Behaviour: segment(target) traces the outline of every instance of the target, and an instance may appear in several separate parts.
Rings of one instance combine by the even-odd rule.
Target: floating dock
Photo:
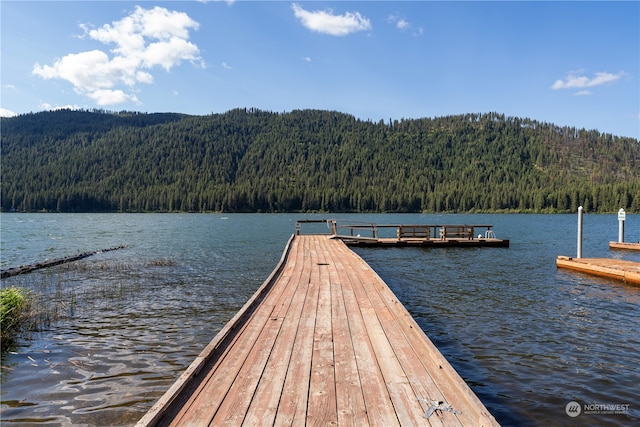
[[[407,246],[430,247],[509,247],[509,239],[498,239],[492,229],[492,225],[481,224],[354,224],[338,225],[336,220],[321,219],[323,220],[301,220],[297,222],[296,234],[300,234],[301,224],[318,223],[326,223],[332,231],[332,238],[341,240],[350,246],[396,247]],[[339,232],[346,229],[346,233]]]
[[[380,277],[341,240],[329,235],[302,235],[297,233],[289,240],[278,266],[251,298],[207,346],[190,366],[139,422],[137,426],[174,425],[292,426],[307,425],[368,426],[497,426],[497,422],[474,393],[438,350]]]
[[[632,261],[620,260],[605,258],[574,258],[563,256],[559,256],[556,261],[556,265],[560,268],[565,268],[581,272],[603,277],[611,278],[634,284],[640,284],[640,263]]]
[[[629,242],[609,242],[609,248],[612,249],[618,249],[629,250],[640,251],[640,242],[635,243]]]

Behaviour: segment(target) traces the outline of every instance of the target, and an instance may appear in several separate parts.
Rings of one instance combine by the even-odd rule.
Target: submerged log
[[[120,245],[120,246],[89,252],[79,254],[45,261],[37,263],[6,269],[0,270],[0,278],[5,278],[27,273],[36,270],[46,268],[79,260],[99,253],[112,251],[122,249],[128,247],[125,245]]]

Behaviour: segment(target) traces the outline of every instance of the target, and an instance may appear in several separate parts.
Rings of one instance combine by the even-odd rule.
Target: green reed
[[[2,349],[8,348],[15,338],[17,333],[20,329],[26,318],[25,311],[27,311],[29,306],[29,293],[24,289],[16,287],[5,287],[0,290],[0,327],[1,343]]]
[[[54,327],[57,322],[81,315],[87,316],[100,315],[103,310],[133,303],[141,294],[141,290],[144,284],[165,278],[163,272],[157,269],[175,266],[175,261],[168,259],[157,259],[137,262],[119,262],[111,260],[104,260],[96,262],[82,261],[66,264],[23,275],[11,277],[3,280],[2,330],[3,342],[2,348],[4,352],[10,344],[5,345],[5,332],[11,331],[13,338],[20,335],[49,330]],[[12,328],[5,327],[5,319],[16,319]],[[8,301],[5,308],[5,291]],[[18,309],[9,307],[20,307],[18,316]]]

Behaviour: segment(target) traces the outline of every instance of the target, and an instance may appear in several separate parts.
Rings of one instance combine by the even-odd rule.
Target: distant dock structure
[[[509,247],[509,240],[497,238],[492,225],[484,224],[377,224],[373,223],[347,224],[338,224],[337,220],[325,219],[314,219],[310,220],[299,220],[296,224],[296,234],[300,234],[301,226],[305,224],[318,223],[326,223],[328,228],[331,232],[331,238],[341,240],[349,246],[389,247],[415,246],[420,247]],[[343,229],[348,231],[342,233]]]
[[[213,339],[178,379],[142,418],[136,426],[303,426],[307,425],[356,426],[450,426],[488,427],[499,425],[476,395],[435,346],[387,285],[367,263],[346,245],[348,239],[335,238],[336,222],[329,222],[323,234],[301,234],[298,222],[296,234],[292,235],[276,268],[244,306]]]

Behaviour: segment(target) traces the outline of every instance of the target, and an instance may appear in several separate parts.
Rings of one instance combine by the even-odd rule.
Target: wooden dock
[[[342,239],[346,245],[360,247],[402,247],[406,246],[428,248],[463,247],[492,247],[509,248],[509,240],[493,238],[392,238],[372,238],[337,235],[332,238]]]
[[[181,376],[139,422],[137,426],[168,425],[296,426],[313,425],[364,426],[497,426],[496,420],[433,344],[379,276],[339,239],[324,235],[296,235],[290,239],[276,269],[240,311],[218,334]]]
[[[565,268],[581,272],[603,277],[611,278],[634,284],[640,284],[640,263],[631,261],[611,259],[607,258],[574,258],[563,256],[559,256],[556,261],[557,268]]]
[[[609,244],[609,248],[612,249],[618,249],[629,250],[640,251],[640,242],[635,243],[629,242],[610,242]]]

